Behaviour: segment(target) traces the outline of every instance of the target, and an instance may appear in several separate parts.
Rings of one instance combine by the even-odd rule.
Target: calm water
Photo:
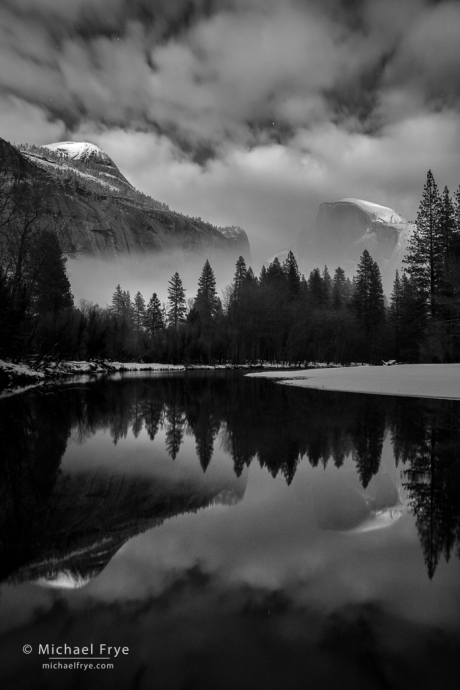
[[[55,388],[38,389],[0,401],[0,687],[5,690],[54,688],[239,689],[457,688],[460,658],[460,403],[324,392],[280,386],[269,380],[245,378],[239,374],[133,374],[95,381],[78,380]],[[88,657],[107,657],[91,663],[113,663],[113,670],[45,669],[43,663],[89,663]],[[128,654],[109,652],[100,644],[128,648]],[[67,644],[69,648],[60,657],[55,647]]]

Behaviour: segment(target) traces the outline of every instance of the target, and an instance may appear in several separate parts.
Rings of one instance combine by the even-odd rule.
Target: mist
[[[195,298],[198,287],[198,281],[207,257],[215,275],[217,293],[222,298],[221,291],[232,282],[236,262],[216,254],[208,257],[178,251],[172,253],[121,255],[109,259],[86,255],[68,259],[67,268],[76,306],[83,300],[98,304],[102,307],[109,306],[116,287],[119,283],[123,291],[129,291],[132,299],[139,290],[147,303],[153,293],[157,293],[161,303],[167,302],[168,282],[176,271],[179,273],[186,293],[186,299]]]

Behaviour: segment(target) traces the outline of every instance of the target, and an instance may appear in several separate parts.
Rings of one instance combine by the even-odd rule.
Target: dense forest
[[[194,296],[189,298],[177,271],[168,282],[168,302],[162,305],[155,291],[146,298],[139,292],[133,297],[117,285],[110,306],[104,308],[86,301],[75,307],[66,270],[65,246],[66,228],[52,228],[43,219],[41,193],[26,182],[0,177],[0,356],[18,361],[27,357],[37,364],[48,358],[139,360],[180,363],[240,363],[266,361],[299,364],[311,361],[380,363],[384,358],[405,362],[452,362],[460,359],[460,189],[452,200],[446,187],[441,195],[430,170],[401,275],[397,272],[389,301],[384,295],[379,267],[366,249],[351,280],[340,266],[331,273],[327,267],[314,269],[307,278],[301,274],[292,251],[282,264],[277,257],[257,275],[239,257],[232,283],[218,297],[213,269],[206,260]]]

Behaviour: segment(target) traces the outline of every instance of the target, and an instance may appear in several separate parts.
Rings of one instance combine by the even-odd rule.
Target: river
[[[55,688],[248,689],[455,688],[460,674],[460,402],[297,389],[233,372],[184,372],[116,375],[93,380],[78,378],[60,385],[40,387],[0,400],[0,685],[3,690]]]

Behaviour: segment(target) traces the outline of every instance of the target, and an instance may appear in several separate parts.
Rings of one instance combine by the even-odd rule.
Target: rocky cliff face
[[[78,254],[109,258],[125,255],[181,252],[198,258],[224,256],[233,261],[241,254],[250,261],[250,248],[246,233],[240,228],[232,228],[235,232],[227,233],[228,228],[218,228],[199,219],[192,219],[177,212],[137,191],[124,177],[115,164],[100,148],[88,143],[62,142],[44,147],[28,147],[21,151],[0,138],[0,172],[32,181],[42,189],[46,212],[54,222],[58,221],[67,228],[71,249]]]
[[[301,260],[315,263],[320,266],[327,264],[331,270],[340,265],[348,274],[353,274],[362,253],[366,248],[379,265],[386,291],[390,290],[397,269],[401,268],[407,245],[414,226],[392,209],[370,202],[358,199],[347,198],[336,202],[321,204],[313,228],[304,230],[299,237],[297,251]]]

